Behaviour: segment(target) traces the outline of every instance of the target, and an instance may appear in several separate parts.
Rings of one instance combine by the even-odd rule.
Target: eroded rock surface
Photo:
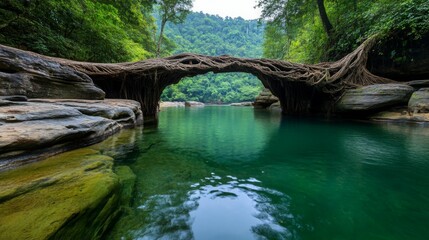
[[[130,168],[114,161],[131,153],[136,146],[136,138],[140,138],[142,133],[140,128],[131,130],[126,129],[98,144],[64,153],[39,161],[5,171],[0,171],[0,239],[30,239],[34,240],[45,239],[102,239],[104,233],[109,231],[119,215],[125,213],[130,203],[135,184],[136,176]]]
[[[265,88],[256,98],[254,104],[253,104],[255,108],[263,108],[263,109],[267,108],[273,104],[274,103],[279,102],[279,99],[275,96],[273,95],[269,89]]]
[[[415,113],[429,113],[429,88],[423,88],[413,93],[409,101],[408,106],[409,110]]]
[[[2,46],[0,49],[0,95],[24,95],[30,98],[55,98],[92,99],[103,99],[105,95],[104,91],[94,85],[92,79],[88,76],[71,68],[50,60],[46,58],[42,58],[37,54],[25,51]]]
[[[37,99],[26,102],[17,102],[5,100],[0,100],[0,170],[6,168],[24,164],[24,163],[40,159],[65,151],[89,145],[100,141],[114,134],[124,127],[133,127],[142,124],[143,118],[139,103],[131,100],[116,100],[112,99],[104,100],[69,100],[47,99]]]
[[[160,108],[175,107],[185,107],[185,102],[160,102],[159,105]]]
[[[406,110],[401,110],[399,111],[387,111],[381,112],[376,114],[371,117],[372,120],[381,121],[385,121],[404,122],[409,122],[428,123],[429,121],[429,113],[413,113]]]
[[[242,107],[244,106],[248,107],[253,106],[253,102],[240,102],[236,103],[231,103],[230,106]]]
[[[98,151],[90,149],[80,149],[58,155],[39,162],[32,163],[22,167],[4,172],[0,172],[0,211],[2,216],[0,220],[0,239],[98,239],[101,235],[114,220],[119,212],[119,205],[121,201],[120,192],[120,178],[112,171],[113,159],[104,155],[100,155]]]
[[[342,112],[358,112],[360,113],[365,112],[378,111],[390,107],[395,106],[406,105],[411,95],[414,91],[413,87],[403,84],[377,84],[358,88],[346,91],[336,105],[336,110]]]
[[[195,101],[186,101],[185,103],[185,107],[204,107],[205,105],[204,103]]]
[[[407,82],[403,83],[413,87],[417,89],[424,88],[428,88],[429,86],[429,80],[416,80]]]

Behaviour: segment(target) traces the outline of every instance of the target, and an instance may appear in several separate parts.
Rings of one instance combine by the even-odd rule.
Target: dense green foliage
[[[157,45],[156,56],[159,57],[165,52],[163,48],[162,43],[164,39],[164,30],[167,23],[168,22],[175,24],[181,23],[185,20],[187,15],[190,13],[190,9],[192,8],[193,0],[157,0],[157,7],[159,15],[160,23],[160,28],[159,35],[157,41]]]
[[[114,62],[135,61],[158,56],[165,56],[182,52],[191,52],[210,55],[220,55],[227,54],[242,57],[262,57],[263,27],[256,21],[247,21],[241,18],[232,19],[198,13],[192,13],[186,17],[192,4],[192,0],[103,0],[99,1],[87,0],[2,0],[0,4],[0,43],[11,46],[36,52],[47,55],[83,61],[100,62]],[[194,100],[206,102],[224,103],[251,100],[256,96],[261,88],[261,83],[253,75],[238,74],[210,74],[184,80],[178,84],[165,90],[163,100]],[[186,23],[178,24],[186,19]],[[164,33],[163,24],[165,25],[165,38]]]
[[[155,48],[153,37],[155,30],[154,19],[151,14],[152,10],[152,0],[104,0],[100,1],[86,0],[71,1],[67,0],[1,0],[0,5],[0,43],[37,52],[42,54],[86,61],[103,62],[113,62],[139,60],[154,56]]]
[[[230,55],[240,57],[261,57],[264,27],[255,20],[245,20],[241,18],[223,18],[216,16],[200,13],[190,13],[183,24],[167,24],[165,32],[167,37],[177,46],[173,53],[189,52],[210,55]],[[164,91],[162,98],[165,101],[177,101],[192,100],[213,103],[225,103],[247,101],[252,101],[262,88],[260,81],[255,77],[249,74],[237,73],[229,73],[227,74],[208,74],[182,80],[179,84],[171,86]]]
[[[425,0],[346,0],[323,0],[330,21],[333,26],[333,32],[328,35],[323,26],[315,0],[259,0],[260,4],[263,8],[264,17],[271,19],[266,28],[264,46],[264,56],[308,63],[338,59],[351,51],[365,39],[374,34],[380,35],[380,41],[393,35],[405,35],[404,39],[418,38],[429,32],[429,1]]]

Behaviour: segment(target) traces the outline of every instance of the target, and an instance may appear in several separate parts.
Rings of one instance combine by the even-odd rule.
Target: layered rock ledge
[[[139,132],[134,130],[126,130],[98,144],[60,154],[41,161],[33,162],[20,167],[0,172],[0,239],[31,239],[35,240],[50,239],[101,239],[123,211],[129,206],[136,177],[130,168],[126,166],[120,166],[114,167],[114,158],[118,154],[124,154],[117,149],[131,149],[135,142],[135,136]]]
[[[42,159],[63,152],[97,143],[116,133],[122,128],[139,126],[143,123],[143,116],[139,103],[131,100],[114,99],[96,100],[40,99],[32,99],[27,101],[25,97],[3,97],[0,102],[0,170],[18,166],[33,161]]]

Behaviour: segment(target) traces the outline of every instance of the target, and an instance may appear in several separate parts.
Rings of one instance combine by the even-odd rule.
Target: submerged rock
[[[185,107],[204,107],[205,105],[205,104],[200,102],[194,101],[186,101],[185,103]]]
[[[416,113],[408,112],[407,110],[403,109],[404,110],[394,111],[384,111],[376,114],[371,117],[372,120],[379,121],[386,121],[405,122],[420,122],[429,123],[429,113]]]
[[[270,105],[270,107],[268,109],[271,111],[280,112],[282,111],[280,102],[278,101]]]
[[[414,90],[414,88],[410,86],[402,84],[377,84],[358,88],[346,91],[336,105],[336,110],[342,112],[369,112],[374,111],[381,110],[388,107],[404,105],[407,103],[410,97]]]
[[[423,88],[413,93],[409,101],[408,106],[409,110],[415,113],[428,113],[429,111],[429,88]]]
[[[44,158],[62,152],[96,143],[114,134],[124,127],[133,127],[142,124],[142,114],[139,103],[129,100],[112,100],[114,99],[96,101],[86,100],[72,100],[38,99],[27,102],[16,102],[5,100],[0,101],[0,169],[8,168]]]
[[[120,195],[121,205],[123,206],[127,206],[131,202],[132,196],[134,191],[135,183],[137,177],[131,169],[130,167],[126,166],[119,166],[115,168],[115,173],[118,175],[120,184],[121,184],[121,191]]]

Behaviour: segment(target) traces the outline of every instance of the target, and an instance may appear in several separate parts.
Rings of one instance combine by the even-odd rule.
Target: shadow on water
[[[423,222],[429,222],[429,194],[424,190],[429,188],[429,179],[427,175],[429,168],[429,129],[421,125],[388,124],[390,123],[375,124],[287,118],[283,119],[277,133],[272,135],[268,144],[261,154],[263,158],[258,160],[259,167],[265,174],[258,178],[269,186],[283,193],[287,193],[291,200],[289,210],[301,221],[301,228],[297,229],[297,238],[314,239],[425,239],[429,234]]]
[[[162,112],[158,128],[151,128],[135,135],[129,146],[119,151],[117,164],[128,164],[138,177],[133,204],[111,232],[110,239],[406,239],[426,239],[429,235],[425,222],[429,222],[429,195],[428,158],[429,130],[423,127],[403,125],[356,123],[308,119],[282,118],[278,115],[245,108],[207,107],[202,109],[172,109]]]

